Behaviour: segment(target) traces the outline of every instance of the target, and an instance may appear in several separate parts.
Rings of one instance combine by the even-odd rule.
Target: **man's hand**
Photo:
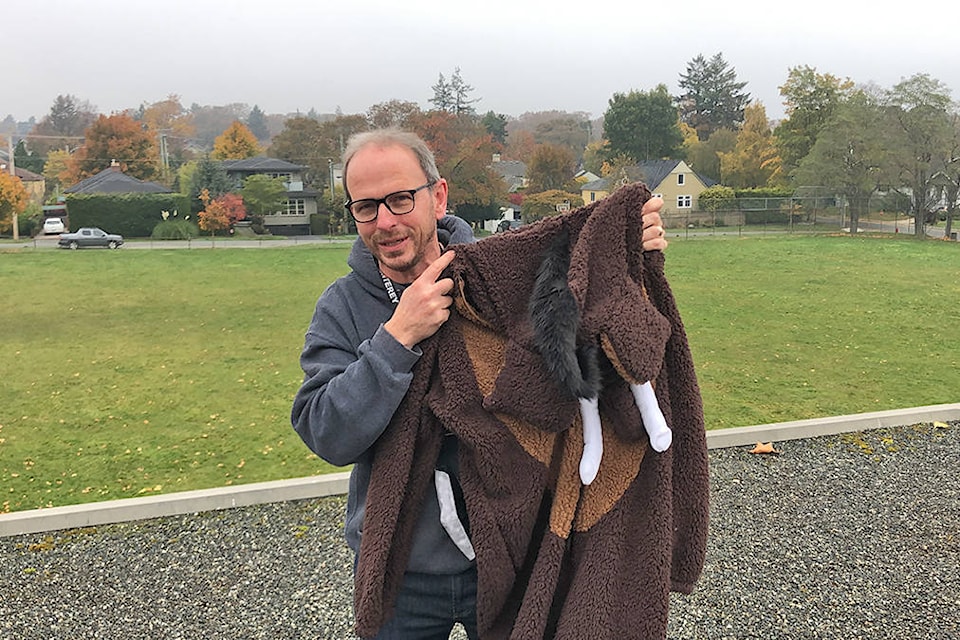
[[[449,308],[454,301],[450,295],[454,284],[451,278],[438,279],[443,271],[454,260],[455,252],[451,250],[444,253],[427,267],[425,271],[404,291],[391,318],[384,324],[384,328],[399,342],[409,349],[434,334],[449,317],[450,313]]]
[[[659,197],[652,197],[644,203],[641,212],[643,229],[642,240],[642,247],[644,251],[664,250],[668,244],[662,224],[662,221],[659,213],[663,205],[663,199]]]

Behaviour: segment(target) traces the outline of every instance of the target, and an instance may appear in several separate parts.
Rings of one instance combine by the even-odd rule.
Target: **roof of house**
[[[122,172],[118,167],[110,167],[65,189],[64,193],[78,194],[83,193],[172,193],[171,189],[159,183],[139,180]]]
[[[15,173],[16,176],[22,180],[20,181],[29,182],[41,181],[45,180],[44,176],[28,170],[18,167],[14,167]]]
[[[302,165],[295,164],[280,159],[260,156],[256,157],[237,160],[225,160],[221,161],[221,165],[228,173],[233,172],[253,173],[276,172],[299,172],[306,168]]]
[[[650,188],[654,188],[664,181],[677,166],[681,161],[669,159],[667,160],[657,160],[642,162],[637,165],[643,174],[643,180]],[[706,187],[717,185],[717,181],[696,172],[692,171],[703,184]]]
[[[609,187],[608,179],[600,178],[585,183],[580,187],[582,191],[607,191]]]
[[[526,165],[523,161],[509,160],[507,161],[499,161],[491,163],[491,168],[506,179],[509,178],[523,178],[526,174]]]

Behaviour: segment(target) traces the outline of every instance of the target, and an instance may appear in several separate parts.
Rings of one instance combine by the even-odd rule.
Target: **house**
[[[45,191],[45,180],[44,176],[14,165],[14,175],[19,178],[28,194],[30,201],[39,204],[43,202]],[[0,149],[0,172],[9,173],[9,153],[4,149]]]
[[[699,194],[707,188],[716,184],[716,182],[695,172],[683,160],[656,160],[643,162],[626,170],[627,179],[643,181],[653,194],[664,198],[664,206],[661,213],[664,217],[697,210]],[[581,187],[581,194],[585,204],[601,199],[611,192],[610,181],[607,177],[585,183]]]
[[[492,162],[490,168],[502,178],[506,185],[509,193],[514,193],[527,186],[526,172],[527,168],[524,162],[520,161],[505,161],[501,160],[500,154],[493,154]]]
[[[303,177],[307,167],[279,159],[266,157],[256,157],[237,160],[225,160],[220,162],[229,177],[234,180],[238,191],[242,186],[243,180],[252,175],[264,175],[275,178],[279,177],[284,180],[287,190],[284,208],[272,214],[264,216],[264,225],[273,233],[284,235],[309,235],[311,231],[311,215],[318,213],[321,192],[305,187]]]
[[[117,194],[140,193],[174,193],[171,189],[161,184],[149,181],[143,181],[123,173],[119,165],[115,161],[111,166],[63,190],[64,194],[83,194],[104,193]]]

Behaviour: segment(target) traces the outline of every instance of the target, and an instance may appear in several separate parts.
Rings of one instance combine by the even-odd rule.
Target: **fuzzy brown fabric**
[[[663,272],[663,252],[641,252],[641,206],[651,196],[645,186],[632,184],[589,206],[469,245],[458,245],[452,272],[457,284],[456,312],[422,347],[423,353],[407,396],[377,444],[355,584],[356,631],[363,637],[373,636],[390,615],[408,556],[412,529],[446,429],[460,438],[460,477],[469,516],[470,536],[477,554],[479,634],[484,640],[554,638],[665,638],[670,590],[690,593],[703,567],[708,521],[708,470],[702,406],[693,364],[680,316]],[[577,400],[550,378],[534,346],[528,306],[540,259],[561,230],[571,238],[569,285],[580,309],[580,341],[595,341],[622,376],[607,382],[599,395],[605,453],[595,482],[582,486],[578,470],[583,441]],[[627,381],[654,383],[659,404],[673,433],[673,445],[663,453],[651,451]]]

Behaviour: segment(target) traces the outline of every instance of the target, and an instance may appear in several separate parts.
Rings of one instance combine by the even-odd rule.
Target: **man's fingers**
[[[455,257],[455,251],[451,250],[444,253],[430,264],[421,276],[423,278],[427,278],[431,282],[436,282],[443,270],[450,265]]]

